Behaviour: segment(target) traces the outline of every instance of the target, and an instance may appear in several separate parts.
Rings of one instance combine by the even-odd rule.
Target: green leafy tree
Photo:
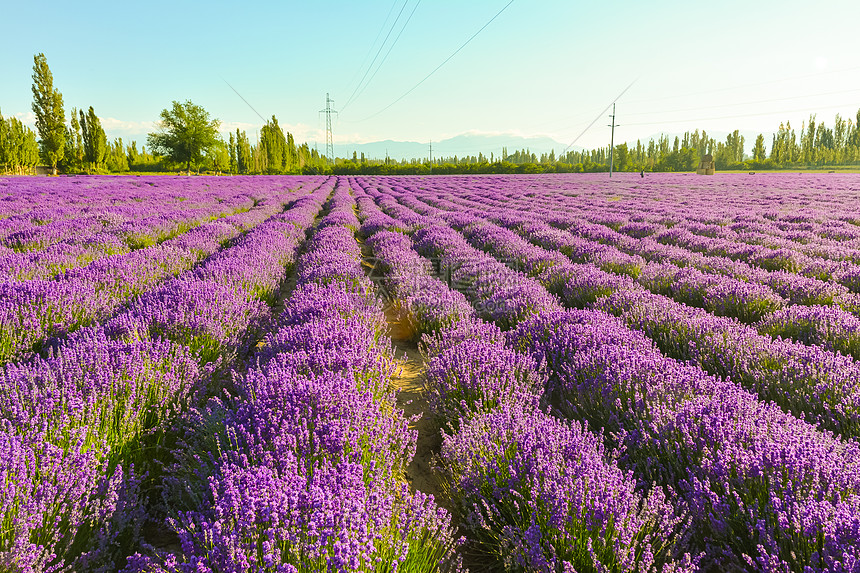
[[[107,143],[105,155],[105,165],[109,171],[120,173],[129,171],[129,167],[127,155],[121,138],[116,138],[113,143]]]
[[[136,141],[132,141],[131,145],[127,146],[127,160],[129,165],[131,166],[138,162],[140,156],[140,152],[138,151]]]
[[[260,131],[260,144],[265,151],[267,170],[271,173],[283,173],[285,169],[289,155],[287,147],[287,140],[275,116],[273,115],[271,121],[267,121]]]
[[[236,145],[236,141],[234,135],[231,130],[229,134],[228,146],[229,164],[229,169],[230,173],[237,173],[237,162]]]
[[[20,120],[16,120],[17,124],[17,131],[20,135],[20,146],[18,150],[18,164],[22,171],[27,169],[27,172],[35,173],[34,169],[40,158],[40,151],[36,133],[21,123]]]
[[[69,173],[76,172],[78,169],[75,164],[74,158],[75,154],[74,145],[74,137],[73,130],[67,126],[64,126],[64,131],[65,137],[63,158],[58,163],[58,169],[65,173]]]
[[[207,152],[207,157],[211,160],[213,169],[219,174],[224,171],[228,171],[230,167],[230,153],[227,145],[220,137],[211,148]]]
[[[43,159],[52,169],[52,173],[56,175],[58,162],[63,159],[65,150],[66,136],[65,119],[62,94],[53,87],[53,78],[44,53],[34,55],[33,78],[32,90],[34,99],[32,109],[36,117],[36,126],[40,139],[40,151]]]
[[[834,147],[840,152],[844,151],[847,141],[847,133],[848,125],[844,119],[837,112],[835,119],[833,132],[834,142]]]
[[[72,128],[71,133],[74,139],[74,142],[72,147],[74,152],[74,163],[76,168],[79,169],[82,167],[84,158],[84,152],[82,135],[80,122],[78,120],[77,111],[73,107],[71,114],[71,124]]]
[[[756,139],[755,144],[753,150],[753,159],[756,161],[764,161],[767,156],[764,142],[764,138],[763,134],[759,134]]]
[[[10,131],[10,122],[7,122],[0,112],[0,165],[2,165],[2,169],[0,173],[4,173],[9,170],[13,153],[10,138],[11,134]]]
[[[60,165],[64,172],[78,172],[82,170],[83,166],[83,145],[80,124],[78,120],[77,110],[73,107],[70,112],[70,126],[67,130],[64,157]]]
[[[814,145],[815,141],[816,115],[814,114],[810,116],[808,124],[804,124],[801,131],[801,149],[802,159],[804,163],[809,164],[815,160],[815,150]]]
[[[858,110],[856,117],[856,121],[854,124],[853,129],[849,128],[850,133],[848,137],[849,142],[856,147],[860,147],[860,110]]]
[[[238,173],[245,174],[251,172],[254,160],[249,140],[245,132],[237,129],[236,134],[236,144],[237,166]]]
[[[107,150],[107,138],[99,119],[95,113],[91,105],[86,115],[80,109],[80,122],[82,134],[84,157],[90,166],[90,170],[97,170],[104,162]]]
[[[187,169],[190,175],[192,164],[197,170],[204,155],[216,144],[220,121],[216,119],[211,119],[208,113],[201,107],[188,100],[184,104],[173,100],[171,109],[163,109],[160,115],[159,131],[148,135],[147,141],[152,151],[165,155],[175,162],[186,165]]]
[[[298,165],[301,169],[303,173],[315,174],[321,172],[325,166],[325,162],[316,149],[311,150],[306,142],[297,148],[297,157]],[[386,159],[386,164],[390,163],[390,159]]]
[[[159,162],[152,154],[148,153],[145,146],[138,148],[136,141],[132,141],[130,145],[126,146],[126,156],[130,171],[150,171],[159,169]]]
[[[744,143],[744,137],[739,134],[739,129],[727,135],[726,143],[718,142],[714,156],[715,163],[717,169],[734,168],[738,168],[743,161]]]
[[[4,118],[0,113],[0,173],[9,172],[19,174],[30,173],[39,160],[39,147],[36,134],[15,117]]]
[[[619,172],[626,171],[630,164],[628,147],[626,143],[623,143],[615,146],[615,153],[614,157],[615,169]]]
[[[771,147],[770,158],[775,165],[779,166],[786,160],[785,155],[786,138],[787,132],[785,125],[781,122],[778,132],[774,134]]]
[[[293,136],[290,132],[286,132],[285,166],[285,170],[289,172],[298,166],[298,153]]]

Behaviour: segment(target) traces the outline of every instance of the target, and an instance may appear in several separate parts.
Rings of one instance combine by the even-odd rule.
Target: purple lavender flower
[[[427,398],[431,412],[454,428],[460,420],[507,405],[518,405],[537,409],[546,384],[546,376],[531,357],[517,353],[498,344],[474,339],[467,339],[462,342],[438,354],[429,361],[426,377]]]
[[[673,558],[684,522],[658,488],[646,497],[636,492],[635,479],[606,460],[601,438],[584,430],[579,424],[561,421],[531,408],[504,408],[479,415],[460,427],[457,433],[445,436],[440,458],[455,506],[469,535],[468,548],[483,555],[495,567],[514,570],[545,571],[584,570],[606,568],[622,571],[658,571],[660,566]]]
[[[804,306],[794,305],[776,312],[764,318],[756,327],[760,333],[787,338],[809,345],[815,345],[834,352],[840,352],[860,361],[860,318],[837,307],[827,306]]]

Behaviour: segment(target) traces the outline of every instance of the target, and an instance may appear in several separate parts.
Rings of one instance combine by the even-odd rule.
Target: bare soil
[[[423,358],[418,350],[414,328],[409,322],[396,301],[385,303],[385,313],[396,357],[402,360],[401,368],[392,378],[392,383],[397,390],[397,403],[408,418],[420,417],[410,424],[410,428],[417,431],[417,441],[416,454],[406,469],[406,479],[412,491],[420,491],[425,494],[432,495],[437,505],[451,511],[449,500],[443,493],[438,476],[431,468],[432,459],[439,452],[441,445],[441,431],[429,411],[424,391],[424,379],[426,368]],[[373,279],[375,266],[372,262],[372,251],[364,242],[361,237],[356,237],[361,247],[363,259],[362,264],[366,273]]]
[[[449,510],[448,501],[443,494],[437,474],[431,469],[431,461],[441,448],[441,432],[428,410],[424,389],[424,379],[426,366],[416,344],[412,340],[412,329],[402,321],[396,309],[388,307],[386,314],[389,324],[393,344],[397,357],[403,360],[400,370],[391,380],[398,392],[397,399],[398,405],[409,418],[421,416],[409,426],[418,432],[416,454],[406,470],[406,477],[412,491],[419,491],[433,496],[437,504]]]

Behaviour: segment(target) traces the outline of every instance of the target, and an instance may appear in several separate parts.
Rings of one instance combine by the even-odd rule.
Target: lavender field
[[[0,178],[0,572],[443,572],[860,571],[860,176],[836,174],[696,175],[695,174],[401,177],[106,177]]]

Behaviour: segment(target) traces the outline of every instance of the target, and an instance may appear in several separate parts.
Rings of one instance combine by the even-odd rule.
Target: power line
[[[635,104],[655,102],[721,92],[765,85],[838,73],[846,73],[860,69],[860,65],[845,69],[831,70],[809,74],[788,77],[754,83],[717,88],[717,89],[683,93],[654,98],[631,100],[625,100],[626,103],[631,105]],[[664,112],[642,112],[630,113],[627,115],[646,115],[650,113],[669,113],[677,111],[693,111],[699,109],[710,109],[718,107],[724,107],[746,105],[743,103],[735,104],[721,104],[713,106],[704,106],[696,108],[691,108],[668,110]],[[832,92],[807,96],[797,96],[790,98],[779,98],[745,103],[750,104],[769,103],[773,101],[783,101],[789,99],[800,99],[804,97],[812,97],[824,95],[837,95],[843,93],[850,93],[858,90],[846,90],[848,91]],[[556,130],[572,128],[585,124],[582,122],[578,122],[564,126],[559,126],[556,120],[552,120],[532,125],[532,129],[545,127],[549,125],[554,125]],[[584,116],[579,114],[568,118],[573,119]]]
[[[568,151],[595,123],[599,120],[608,109],[614,105],[616,101],[622,97],[633,85],[638,80],[634,79],[618,96],[609,103],[580,134],[562,151],[562,155]]]
[[[821,109],[821,105],[814,108],[808,107],[789,110],[770,111],[766,113],[756,112],[758,113],[741,114],[700,118],[691,118],[676,120],[665,120],[654,122],[646,122],[628,123],[627,126],[640,125],[657,125],[667,123],[678,123],[713,120],[720,119],[728,119],[750,117],[762,117],[788,113],[807,112],[814,112]],[[827,106],[830,108],[845,107],[857,105],[857,101],[849,103]]]
[[[809,112],[814,113],[820,111],[821,106],[813,107],[799,108],[788,110],[771,111],[764,113],[758,112],[754,113],[694,118],[690,118],[677,120],[664,120],[649,122],[640,122],[626,123],[625,126],[637,126],[660,125],[670,123],[690,123],[700,121],[753,117],[764,117],[783,114],[802,112]],[[829,109],[840,108],[857,105],[856,101],[849,103],[827,106]],[[578,139],[597,121],[594,121],[576,138]],[[564,154],[576,141],[576,140],[561,153]]]
[[[825,93],[804,95],[753,101],[745,102],[720,104],[708,106],[703,106],[688,108],[656,111],[638,112],[627,114],[633,116],[637,116],[655,114],[660,114],[690,111],[706,110],[711,109],[725,107],[732,107],[746,105],[752,105],[808,98],[859,92],[860,88],[856,89],[846,90]]]
[[[383,41],[380,45],[373,59],[361,79],[344,105],[344,110],[353,101],[357,91],[365,79],[376,61],[384,46],[393,31],[409,0],[404,0],[403,6],[402,6]]]
[[[761,104],[814,97],[852,93],[860,91],[860,89],[847,90],[807,95],[736,103],[722,104],[679,109],[648,112],[638,112],[628,113],[629,116],[641,116],[688,111],[708,110],[726,107]],[[755,113],[684,120],[668,120],[649,122],[626,123],[627,126],[640,125],[658,125],[662,123],[682,123],[686,121],[693,121],[742,117],[766,116],[781,113],[790,113],[800,111],[809,111],[814,112],[821,107],[810,108],[762,113]],[[534,129],[555,123],[555,132],[571,129],[587,124],[583,121],[562,125],[555,120],[534,125]],[[569,119],[582,118],[585,114],[577,114]],[[828,107],[844,107],[855,104],[846,104]],[[590,128],[596,121],[595,119],[586,129]],[[626,104],[631,104],[631,100],[625,100]]]
[[[850,68],[839,70],[831,70],[809,74],[794,76],[754,83],[723,87],[695,92],[691,92],[641,100],[633,100],[626,102],[629,104],[648,103],[656,101],[663,101],[669,99],[685,98],[698,95],[703,95],[746,88],[785,82],[797,79],[803,79],[825,75],[855,71],[860,69],[860,65]]]
[[[347,86],[351,86],[367,62],[369,56],[386,26],[393,11],[399,0],[394,0],[382,24],[374,40],[369,47],[360,66],[357,68],[355,73]],[[342,91],[347,91],[348,87]]]
[[[416,89],[440,69],[476,37],[486,28],[515,1],[511,0],[475,33],[441,63],[416,84],[388,105],[372,115],[358,121],[365,121],[381,114],[396,104]]]
[[[403,32],[406,28],[411,20],[421,0],[418,0],[412,10],[403,26],[385,54],[374,72],[364,85],[364,86],[355,97],[356,99],[361,96],[361,95],[373,80],[387,59],[388,55],[390,54]]]
[[[241,98],[243,102],[245,102],[252,111],[259,116],[261,120],[265,123],[267,120],[263,118],[263,117],[239,92],[222,77],[221,79]]]

